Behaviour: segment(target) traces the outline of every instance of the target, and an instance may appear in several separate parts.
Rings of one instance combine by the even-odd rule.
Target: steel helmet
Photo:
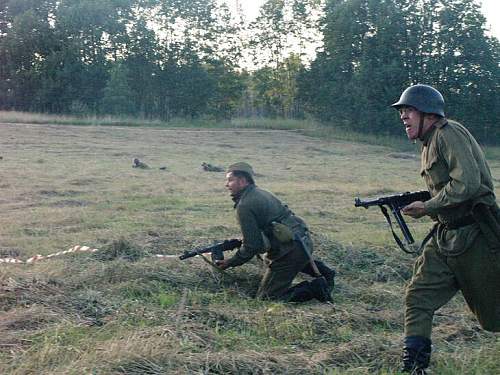
[[[416,84],[405,89],[401,95],[399,101],[391,105],[393,107],[397,109],[403,106],[410,106],[415,108],[421,112],[435,114],[445,118],[444,109],[444,99],[441,93],[431,86],[422,84]]]

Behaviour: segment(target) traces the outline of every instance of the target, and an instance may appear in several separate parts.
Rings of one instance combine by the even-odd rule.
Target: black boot
[[[315,298],[321,302],[333,302],[331,295],[331,291],[327,282],[324,277],[320,277],[316,278],[310,282],[310,286],[313,292]]]
[[[297,284],[289,289],[279,298],[287,302],[305,302],[315,298],[312,288],[310,286],[310,282],[304,281]]]
[[[426,374],[425,370],[429,365],[431,353],[431,340],[425,337],[419,336],[409,336],[404,339],[403,355],[402,357],[403,365],[402,372],[406,372],[412,375],[424,375]]]
[[[318,269],[321,274],[325,279],[330,289],[330,291],[333,290],[334,286],[334,279],[336,274],[335,270],[329,267],[323,262],[319,260],[314,261]],[[314,277],[317,276],[314,272],[310,263],[309,263],[303,268],[302,272]]]
[[[304,281],[287,290],[281,297],[281,299],[287,302],[305,302],[315,298],[316,299],[322,302],[332,302],[332,300],[328,286],[324,278],[322,276],[311,281]]]

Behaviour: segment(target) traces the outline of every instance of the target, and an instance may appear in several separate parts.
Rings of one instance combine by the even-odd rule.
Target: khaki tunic
[[[425,203],[426,211],[439,222],[436,234],[425,247],[423,253],[416,261],[413,277],[407,289],[405,319],[405,332],[407,336],[422,336],[430,338],[434,312],[450,300],[460,289],[469,306],[485,330],[500,331],[500,253],[490,245],[476,223],[464,224],[464,218],[470,217],[472,206],[478,203],[483,203],[494,208],[500,220],[498,208],[493,188],[492,177],[482,150],[469,132],[459,123],[442,119],[424,136],[422,150],[422,163],[421,174],[427,186],[432,198]],[[462,221],[462,225],[455,229],[451,229],[455,223]]]
[[[309,260],[305,253],[295,240],[282,244],[273,236],[271,222],[281,222],[289,227],[293,233],[304,238],[304,244],[312,254],[313,247],[307,226],[301,218],[297,216],[273,194],[254,185],[249,185],[243,192],[236,206],[236,214],[243,238],[243,243],[239,250],[228,261],[230,268],[241,265],[252,259],[255,255],[265,253],[265,260],[266,270],[259,289],[258,297],[279,298],[291,285],[294,278],[307,264]],[[270,246],[266,246],[264,238],[269,238]]]
[[[421,161],[421,174],[432,197],[429,201],[425,202],[425,208],[427,212],[441,223],[452,224],[458,220],[470,214],[473,205],[483,203],[489,206],[495,206],[496,202],[491,173],[481,148],[466,128],[456,122],[443,119],[436,124],[434,129],[426,134],[423,143]],[[480,232],[477,223],[454,230],[447,230],[445,225],[439,225],[437,235],[437,241],[441,251],[450,255],[466,251],[472,244]]]

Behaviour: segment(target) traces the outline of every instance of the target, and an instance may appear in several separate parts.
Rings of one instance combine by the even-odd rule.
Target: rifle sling
[[[198,254],[203,260],[204,261],[211,266],[213,270],[226,277],[228,277],[233,280],[235,280],[233,276],[228,273],[224,270],[221,269],[214,263],[202,254]]]
[[[411,254],[420,254],[422,250],[425,245],[433,236],[437,229],[437,224],[433,226],[433,227],[426,236],[420,245],[417,251],[412,251],[406,248],[402,240],[398,236],[395,232],[392,223],[391,219],[386,207],[379,205],[380,208],[390,227],[393,236],[400,249],[406,253]]]

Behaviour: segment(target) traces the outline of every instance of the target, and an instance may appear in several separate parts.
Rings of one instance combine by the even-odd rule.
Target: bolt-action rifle
[[[222,242],[211,246],[184,252],[183,254],[179,256],[180,260],[185,260],[185,259],[206,253],[211,253],[212,262],[216,264],[216,261],[223,260],[224,258],[223,252],[235,249],[241,247],[242,243],[241,239],[229,239],[231,240],[226,240]]]
[[[390,217],[387,210],[386,205],[390,208],[400,228],[405,240],[406,244],[412,244],[415,242],[407,225],[401,213],[401,209],[413,202],[418,201],[428,201],[431,197],[429,191],[418,191],[416,192],[407,192],[395,195],[379,197],[379,198],[367,200],[362,200],[358,197],[355,198],[355,207],[362,207],[367,208],[371,206],[379,206],[391,229],[394,238],[396,242],[403,251],[407,253],[416,253],[413,251],[407,250],[401,240],[394,231]],[[424,243],[429,239],[426,237],[423,242]],[[431,235],[432,231],[428,236],[429,237]]]

